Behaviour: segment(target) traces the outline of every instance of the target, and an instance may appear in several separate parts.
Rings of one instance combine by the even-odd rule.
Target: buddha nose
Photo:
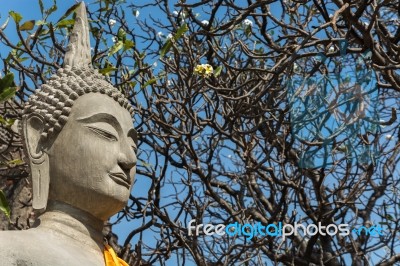
[[[121,147],[121,150],[119,154],[118,161],[119,164],[122,169],[126,171],[127,170],[129,170],[135,166],[137,161],[136,155],[133,149],[128,145],[124,145],[124,147]]]

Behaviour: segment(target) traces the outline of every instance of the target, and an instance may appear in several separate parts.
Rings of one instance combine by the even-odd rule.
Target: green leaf
[[[59,28],[61,28],[69,26],[74,25],[75,21],[74,19],[65,19],[60,21],[55,25]]]
[[[188,27],[186,23],[182,25],[178,30],[174,37],[175,40],[177,40],[181,38],[185,32],[187,32],[189,28]]]
[[[108,75],[110,72],[118,70],[118,68],[113,67],[109,66],[111,67],[107,67],[99,70],[99,74],[100,73],[104,75]]]
[[[30,20],[25,22],[18,28],[22,31],[31,30],[33,29],[35,24],[35,20]]]
[[[13,19],[17,25],[22,19],[22,16],[20,14],[13,11],[10,11],[9,14]]]
[[[245,30],[245,33],[247,37],[250,37],[252,34],[252,27],[251,26],[247,26]]]
[[[126,39],[126,33],[121,27],[118,31],[117,35],[118,39],[118,40],[123,41]]]
[[[80,4],[81,3],[77,3],[75,4],[67,10],[63,16],[59,19],[57,23],[63,20],[76,10],[76,9]]]
[[[9,87],[11,88],[7,88],[1,93],[0,94],[0,102],[5,101],[14,97],[16,90],[16,88],[14,87]]]
[[[117,42],[111,47],[109,52],[108,55],[109,56],[110,56],[116,53],[121,49],[123,48],[124,44],[122,41],[119,41]]]
[[[223,67],[222,66],[218,66],[214,71],[213,73],[215,77],[218,77],[219,76],[221,72]]]
[[[29,59],[29,57],[21,57],[16,59],[18,60],[16,61],[20,62],[20,63],[25,61]]]
[[[154,79],[151,79],[144,84],[143,84],[142,88],[144,88],[157,82],[157,78],[152,78]]]
[[[395,220],[392,215],[388,214],[384,217],[387,219],[391,221],[395,221]]]
[[[166,53],[169,53],[167,52],[171,49],[172,45],[172,41],[170,38],[164,45],[161,49],[160,52],[160,56],[163,57],[164,57]]]
[[[15,122],[16,119],[6,119],[2,116],[0,114],[0,123],[7,127],[11,127]]]
[[[7,201],[5,196],[2,190],[0,190],[0,211],[1,211],[6,215],[9,220],[10,217],[10,208]]]
[[[138,81],[132,81],[127,83],[129,84],[131,88],[134,88],[136,86],[137,82]]]
[[[123,48],[123,52],[124,51],[128,50],[134,47],[134,42],[130,40],[125,40]]]
[[[24,164],[24,161],[20,159],[15,159],[10,161],[9,162],[8,160],[7,165],[11,166],[15,166]]]
[[[16,90],[16,88],[14,82],[14,77],[13,73],[9,73],[5,75],[5,77],[0,80],[0,102],[5,101],[14,97]]]
[[[12,73],[8,73],[1,79],[0,80],[0,93],[1,93],[6,89],[12,86],[13,86],[14,82],[14,74]]]
[[[177,33],[173,36],[173,40],[177,41],[178,40],[183,36],[185,32],[189,29],[186,23],[185,23],[178,29]],[[172,39],[168,39],[167,41],[161,49],[160,51],[160,55],[161,57],[165,56],[166,52],[167,54],[170,49],[171,49],[172,45]]]
[[[0,115],[0,123],[4,125],[7,124],[6,118],[5,120],[4,117]]]

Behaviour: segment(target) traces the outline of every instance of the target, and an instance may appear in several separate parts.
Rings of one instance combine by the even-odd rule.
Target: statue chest
[[[0,266],[52,266],[56,265],[61,266],[81,265],[94,266],[104,266],[105,264],[102,252],[83,247],[75,244],[73,241],[69,242],[64,239],[57,239],[57,237],[53,235],[39,235],[33,230],[29,230],[20,232],[10,231],[0,232],[0,258],[1,256]]]

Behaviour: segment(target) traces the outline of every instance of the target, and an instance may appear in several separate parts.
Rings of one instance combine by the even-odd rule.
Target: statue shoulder
[[[0,265],[15,266],[13,265],[36,266],[55,266],[53,265],[64,266],[77,265],[100,266],[104,266],[104,258],[95,254],[85,252],[67,242],[57,240],[57,238],[54,238],[54,234],[33,229],[22,231],[0,231]]]
[[[32,260],[26,256],[30,251],[30,247],[32,240],[32,234],[27,231],[0,231],[0,256],[2,265],[8,265],[12,266],[14,265],[39,266],[40,264]]]

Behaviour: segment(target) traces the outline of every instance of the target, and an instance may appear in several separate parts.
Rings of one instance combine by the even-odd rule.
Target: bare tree
[[[120,255],[134,265],[165,265],[171,261],[179,265],[279,265],[394,265],[400,261],[400,245],[399,236],[400,216],[399,179],[397,167],[399,160],[399,134],[397,117],[400,91],[399,62],[400,23],[398,2],[383,0],[361,1],[221,0],[183,1],[153,0],[140,5],[135,1],[101,0],[89,5],[93,51],[93,62],[130,100],[135,108],[135,125],[139,132],[139,159],[137,179],[148,186],[144,195],[132,195],[128,206],[119,213],[117,221],[127,220],[140,225],[132,230],[120,248]],[[20,108],[30,93],[61,66],[67,37],[72,27],[73,6],[60,19],[52,16],[57,6],[38,1],[43,17],[32,21],[22,19],[17,12],[11,13],[12,20],[1,27],[0,41],[11,50],[2,65],[4,74],[11,72],[15,75],[16,96],[14,102],[6,101],[4,112],[18,118]],[[195,224],[290,224],[316,225],[347,224],[352,228],[382,227],[382,233],[325,234],[280,236],[240,236],[195,234],[187,229],[192,219]],[[14,188],[27,177],[26,165],[18,163],[19,174],[14,174],[15,163],[5,164],[1,182],[10,202],[16,202]],[[6,122],[2,124],[1,144],[11,147],[1,151],[2,161],[9,162],[19,158],[10,157],[21,151],[17,144],[18,136]],[[14,27],[19,40],[16,44],[3,32],[6,27]],[[14,227],[26,227],[21,221],[33,218],[25,214],[24,219],[12,220]],[[149,234],[156,241],[148,241]]]

